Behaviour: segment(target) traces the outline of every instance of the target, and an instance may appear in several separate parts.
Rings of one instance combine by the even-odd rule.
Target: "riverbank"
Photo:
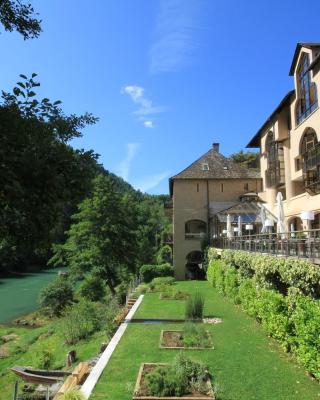
[[[100,350],[102,343],[109,340],[104,330],[97,332],[87,339],[79,341],[75,346],[66,345],[59,331],[59,320],[43,322],[43,326],[33,328],[0,326],[0,338],[7,337],[7,342],[0,340],[1,345],[0,348],[0,400],[6,400],[12,397],[14,381],[18,378],[9,369],[15,365],[26,365],[38,368],[43,368],[43,363],[48,355],[52,358],[51,361],[50,369],[61,369],[65,367],[67,353],[71,350],[76,349],[77,357],[76,363],[71,366],[70,371],[78,363],[82,361],[87,361],[97,356]]]
[[[38,309],[38,299],[40,291],[44,287],[57,276],[59,269],[47,269],[40,272],[30,272],[12,275],[0,278],[0,324],[8,324],[15,319],[30,313]]]

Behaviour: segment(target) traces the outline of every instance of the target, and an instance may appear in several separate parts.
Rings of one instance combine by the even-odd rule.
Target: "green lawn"
[[[296,365],[279,347],[274,341],[266,337],[265,333],[255,321],[247,316],[237,307],[226,300],[205,282],[179,282],[176,287],[190,293],[200,289],[206,297],[205,315],[223,317],[223,323],[213,326],[208,326],[212,333],[215,350],[190,350],[186,352],[195,359],[202,360],[207,363],[214,377],[214,383],[218,386],[219,400],[307,400],[320,399],[320,388],[318,383],[310,379],[301,368]],[[91,399],[122,400],[131,399],[139,367],[141,362],[165,362],[170,360],[176,355],[176,350],[159,350],[160,330],[169,327],[173,329],[181,327],[181,324],[161,324],[153,325],[131,324],[126,331],[96,387]],[[184,301],[159,300],[159,293],[146,294],[144,300],[134,318],[170,318],[179,319],[184,318]]]

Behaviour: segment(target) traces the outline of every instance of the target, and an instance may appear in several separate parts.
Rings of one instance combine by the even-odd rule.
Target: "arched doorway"
[[[205,272],[203,268],[203,253],[200,251],[192,251],[186,256],[186,260],[185,271],[186,279],[203,280],[205,279]]]

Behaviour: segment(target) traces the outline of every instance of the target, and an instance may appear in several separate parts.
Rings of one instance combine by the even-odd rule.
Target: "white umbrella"
[[[242,236],[242,218],[240,214],[238,217],[238,236]]]
[[[277,199],[277,232],[283,235],[286,231],[285,223],[284,222],[285,217],[284,214],[283,201],[283,197],[281,192],[278,192],[276,199]]]
[[[261,205],[260,214],[260,218],[262,226],[261,233],[266,233],[267,231],[267,227],[265,226],[265,222],[267,218],[266,217],[266,211],[263,205]]]
[[[231,223],[231,216],[229,213],[227,216],[227,236],[228,238],[232,238],[233,236],[232,228]]]

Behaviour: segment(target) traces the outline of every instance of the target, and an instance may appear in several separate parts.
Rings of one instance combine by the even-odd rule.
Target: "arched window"
[[[302,138],[300,145],[300,152],[303,163],[303,177],[305,189],[311,194],[318,194],[320,191],[320,145],[318,142],[316,133],[312,128],[308,128]]]
[[[274,133],[271,131],[270,131],[267,136],[266,141],[266,150],[268,167],[272,165],[278,159],[277,148],[277,143],[275,142]]]
[[[190,220],[185,223],[185,238],[188,239],[195,239],[204,237],[206,233],[206,229],[207,227],[205,222],[201,220]]]
[[[317,137],[316,133],[313,129],[309,128],[305,131],[300,144],[300,155],[303,156],[310,150],[314,149],[318,141],[317,142]]]
[[[317,91],[315,83],[311,82],[309,69],[310,63],[308,54],[304,53],[301,60],[297,73],[297,98],[298,98],[296,106],[296,120],[297,124],[299,124],[318,107],[317,95]]]

